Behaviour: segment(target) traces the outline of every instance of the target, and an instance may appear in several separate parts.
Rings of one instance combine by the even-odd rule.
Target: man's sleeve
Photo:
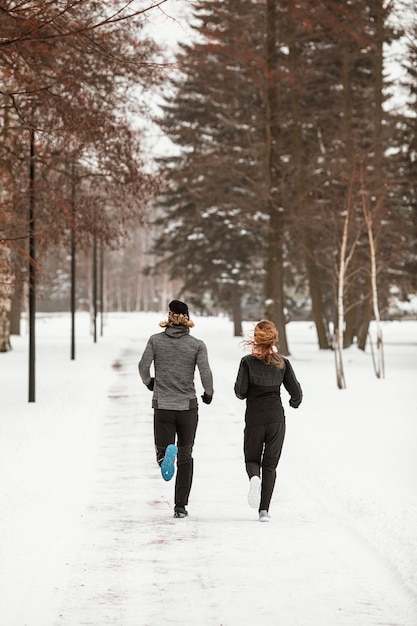
[[[150,383],[151,379],[150,368],[154,358],[154,354],[152,341],[150,337],[138,365],[139,373],[141,378],[143,382],[146,386]]]
[[[207,348],[204,342],[200,341],[199,348],[197,354],[197,366],[199,370],[201,382],[204,390],[208,396],[213,396],[213,378],[211,369],[209,364]]]

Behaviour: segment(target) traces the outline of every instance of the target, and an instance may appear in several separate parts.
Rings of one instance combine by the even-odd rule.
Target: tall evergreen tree
[[[198,2],[199,25],[197,42],[184,48],[179,60],[183,75],[174,82],[175,94],[164,109],[160,125],[180,150],[171,168],[166,160],[164,174],[169,181],[161,223],[168,223],[155,248],[170,254],[169,260],[177,270],[184,258],[208,258],[214,241],[230,228],[230,206],[235,212],[235,221],[256,237],[247,239],[246,268],[240,267],[240,278],[251,279],[251,264],[260,267],[259,253],[263,254],[265,313],[277,323],[286,352],[285,331],[285,289],[292,271],[307,274],[313,313],[321,348],[331,347],[330,323],[337,324],[336,300],[341,241],[347,200],[353,202],[350,239],[355,251],[345,282],[345,345],[349,345],[356,337],[363,348],[372,311],[368,238],[362,211],[362,194],[367,192],[375,233],[378,271],[382,273],[394,247],[389,245],[389,232],[395,218],[386,197],[393,171],[389,151],[391,116],[384,109],[386,78],[384,74],[383,46],[392,36],[386,24],[390,5],[384,6],[381,0],[343,4],[328,0],[265,0],[241,3],[238,16],[234,2]],[[252,229],[259,210],[262,228]],[[366,189],[359,188],[361,170]],[[199,232],[200,243],[196,246],[194,230]],[[214,234],[203,244],[205,232]],[[179,254],[178,241],[185,246]],[[207,210],[214,230],[210,230]],[[210,278],[203,286],[209,290]]]
[[[180,78],[173,80],[175,94],[163,108],[163,114],[159,122],[164,131],[180,149],[180,155],[166,158],[162,164],[164,176],[168,183],[161,205],[164,213],[156,222],[167,226],[155,243],[156,250],[167,255],[164,262],[170,264],[174,276],[183,278],[185,290],[199,301],[208,292],[216,303],[220,301],[234,313],[236,334],[240,333],[240,315],[238,303],[244,295],[253,292],[252,283],[263,280],[263,269],[258,262],[265,254],[264,232],[266,220],[266,207],[262,164],[264,140],[263,107],[264,89],[263,28],[246,29],[248,19],[258,24],[260,18],[256,4],[244,1],[237,16],[233,1],[220,2],[200,2],[196,9],[199,37],[194,45],[184,45],[178,58],[182,74]]]
[[[395,277],[396,295],[402,300],[407,300],[410,294],[417,292],[417,142],[417,9],[415,5],[411,7],[407,4],[405,8],[407,17],[412,23],[406,39],[406,54],[404,54],[404,65],[406,72],[406,78],[403,86],[407,92],[406,111],[397,117],[397,134],[395,148],[395,189],[396,193],[393,204],[393,211],[396,217],[396,225],[395,238],[398,255],[392,269]]]
[[[381,198],[388,173],[384,152],[386,146],[383,135],[383,103],[385,82],[382,71],[382,44],[388,40],[389,32],[385,24],[387,16],[380,2],[357,2],[344,5],[325,0],[314,2],[308,0],[298,3],[280,2],[283,18],[282,38],[288,49],[287,73],[292,86],[287,95],[290,114],[286,143],[289,147],[287,174],[285,180],[287,214],[297,217],[298,235],[291,229],[295,243],[302,242],[305,253],[305,265],[309,281],[313,315],[316,323],[320,347],[329,347],[329,322],[336,321],[335,311],[337,274],[334,261],[336,252],[340,247],[344,211],[352,178],[357,177],[360,165],[365,164],[370,193],[379,212],[379,224],[384,223]],[[355,218],[352,222],[353,234],[358,240],[351,272],[346,278],[347,313],[345,321],[349,342],[356,335],[366,336],[371,311],[370,268],[368,251],[364,243],[366,236],[358,192],[354,198]]]

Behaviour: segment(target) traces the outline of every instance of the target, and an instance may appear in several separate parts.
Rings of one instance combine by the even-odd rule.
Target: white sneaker
[[[259,476],[253,475],[250,480],[250,487],[248,495],[248,504],[253,508],[258,508],[260,503],[261,493],[261,481]]]
[[[272,519],[271,518],[269,514],[268,511],[264,510],[261,510],[259,513],[259,521],[262,522],[268,522]]]

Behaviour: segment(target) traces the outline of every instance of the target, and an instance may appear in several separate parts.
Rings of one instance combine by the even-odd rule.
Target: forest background
[[[40,311],[90,310],[95,320],[98,311],[163,311],[171,298],[184,298],[197,314],[225,313],[233,319],[235,336],[241,334],[242,320],[270,317],[279,328],[281,352],[289,353],[285,327],[289,320],[311,319],[315,323],[319,348],[347,347],[355,343],[364,350],[371,320],[393,319],[416,314],[417,270],[417,8],[404,0],[352,0],[343,4],[329,0],[240,0],[238,13],[234,1],[140,0],[49,0],[5,1],[0,10],[0,352],[9,350],[29,301]]]

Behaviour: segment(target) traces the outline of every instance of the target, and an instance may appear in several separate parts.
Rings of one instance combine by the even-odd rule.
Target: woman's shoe
[[[258,508],[260,503],[261,493],[261,481],[259,476],[255,475],[250,478],[250,487],[248,495],[248,504],[253,508]]]
[[[267,510],[261,510],[259,513],[259,521],[262,522],[268,522],[272,519],[271,518]]]

